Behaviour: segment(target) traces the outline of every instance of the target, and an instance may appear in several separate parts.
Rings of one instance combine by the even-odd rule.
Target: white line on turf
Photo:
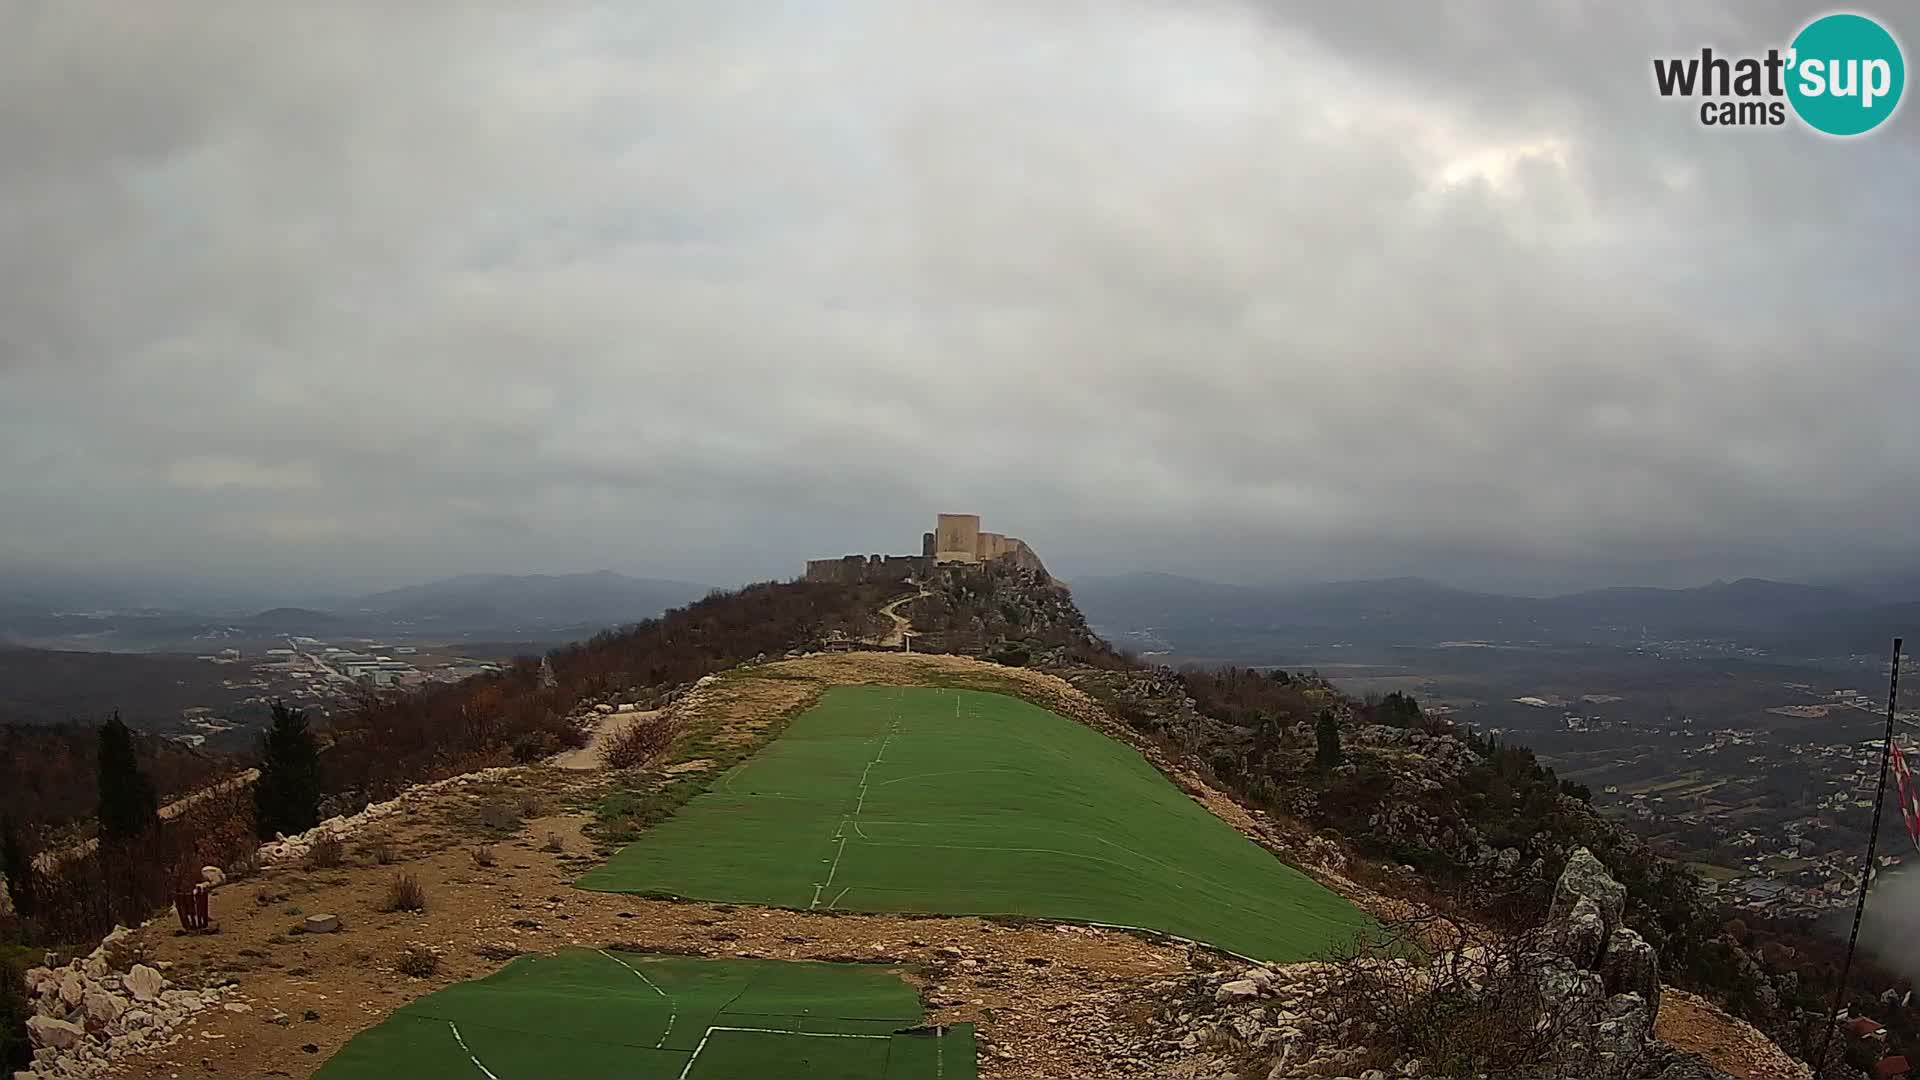
[[[727,1026],[712,1026],[707,1028],[695,1050],[679,1075],[679,1080],[686,1080],[699,1056],[714,1033],[727,1031],[738,1032],[767,1033],[797,1037],[824,1038],[865,1039],[891,1040],[892,1035],[799,1032],[776,1029]]]
[[[868,787],[868,777],[872,768],[882,761],[886,749],[899,729],[900,717],[896,714],[873,759],[869,761],[861,776],[855,810],[852,815],[842,818],[832,839],[839,842],[828,876],[824,882],[816,883],[814,895],[809,906],[810,910],[817,908],[824,889],[832,885],[847,842],[846,828],[850,820],[861,836],[865,837],[864,831],[860,831],[857,818],[863,809]],[[840,894],[844,896],[846,889]]]
[[[627,969],[669,1004],[670,1014],[666,1027],[655,1048],[660,1050],[670,1035],[677,1018],[677,1005],[672,997],[640,971],[604,950],[597,950],[601,955]]]
[[[482,1064],[466,1044],[458,1028],[452,1021],[448,1021],[448,1026],[462,1050],[466,1052],[473,1065],[489,1080],[499,1080],[499,1077]]]

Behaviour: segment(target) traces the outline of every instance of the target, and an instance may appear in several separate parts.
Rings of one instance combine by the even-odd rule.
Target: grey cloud
[[[10,8],[0,44],[0,507],[0,560],[273,570],[379,584],[436,572],[595,568],[724,581],[789,573],[813,553],[910,546],[934,509],[976,508],[1071,572],[1186,567],[1238,578],[1415,572],[1515,586],[1742,574],[1815,575],[1901,556],[1919,523],[1912,254],[1920,237],[1909,195],[1920,161],[1912,106],[1867,141],[1834,143],[1798,130],[1712,132],[1651,91],[1649,58],[1715,45],[1763,49],[1814,13],[1791,5],[1279,5],[1214,2],[1036,5],[447,5],[133,9],[80,3]]]

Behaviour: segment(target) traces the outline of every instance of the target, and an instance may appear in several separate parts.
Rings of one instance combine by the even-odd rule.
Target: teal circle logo
[[[1817,130],[1835,136],[1854,136],[1874,129],[1894,113],[1904,89],[1904,60],[1897,40],[1875,20],[1856,14],[1841,13],[1824,16],[1803,27],[1791,44],[1787,93],[1793,108],[1803,121]]]

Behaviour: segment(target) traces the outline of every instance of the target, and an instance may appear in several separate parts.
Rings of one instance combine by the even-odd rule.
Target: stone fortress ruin
[[[855,555],[807,561],[804,580],[818,582],[899,582],[923,578],[938,566],[963,565],[1008,564],[1045,573],[1045,568],[1035,552],[1022,539],[981,530],[979,514],[937,514],[935,529],[923,534],[920,555]]]

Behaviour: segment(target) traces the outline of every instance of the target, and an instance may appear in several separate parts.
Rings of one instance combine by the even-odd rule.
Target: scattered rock
[[[1251,979],[1238,979],[1222,983],[1215,992],[1215,1001],[1220,1002],[1234,1002],[1250,1000],[1260,995],[1260,986]]]
[[[44,1016],[35,1015],[27,1020],[26,1026],[33,1043],[37,1046],[58,1050],[72,1048],[85,1037],[85,1030],[78,1025]]]
[[[139,963],[128,972],[123,981],[126,988],[136,1001],[146,1002],[155,1000],[166,983],[164,977],[155,969]]]
[[[303,932],[311,934],[327,934],[337,932],[341,926],[341,922],[338,916],[330,913],[308,915],[301,924]]]

